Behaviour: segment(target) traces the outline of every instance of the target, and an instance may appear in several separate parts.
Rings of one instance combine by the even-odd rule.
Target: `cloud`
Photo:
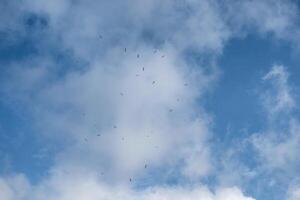
[[[297,106],[291,92],[292,89],[288,82],[288,73],[285,67],[283,66],[274,65],[270,71],[263,77],[263,81],[268,81],[272,84],[263,92],[263,106],[264,104],[268,116],[269,124],[265,133],[255,134],[253,137],[253,144],[259,151],[264,160],[266,165],[268,165],[272,168],[280,168],[288,170],[298,162],[297,157],[297,153],[300,140],[298,135],[299,129],[298,120],[296,116],[294,116],[292,112]]]
[[[288,200],[299,200],[300,198],[300,188],[295,186],[293,188],[292,186],[289,190],[288,194],[289,196],[288,195]]]
[[[55,74],[58,62],[50,56],[39,55],[33,60],[14,64],[13,70],[9,71],[9,77],[3,93],[13,98],[18,98],[32,108],[32,113],[37,120],[35,125],[39,132],[58,140],[63,137],[69,145],[57,157],[56,166],[82,165],[93,170],[105,170],[115,179],[123,179],[125,175],[137,175],[148,164],[154,168],[178,166],[183,176],[198,178],[209,174],[211,170],[209,147],[206,143],[210,130],[210,118],[201,107],[197,109],[195,100],[200,98],[217,76],[215,70],[210,74],[205,73],[200,65],[191,69],[181,54],[183,50],[194,45],[201,49],[212,49],[216,51],[222,47],[222,42],[226,36],[221,19],[216,14],[216,5],[205,1],[203,3],[187,2],[182,7],[194,6],[200,9],[208,9],[208,13],[199,15],[195,10],[189,15],[172,7],[179,6],[169,1],[162,5],[156,1],[149,2],[150,7],[141,13],[139,3],[135,2],[117,4],[91,1],[89,5],[81,2],[60,1],[43,4],[38,1],[31,1],[24,4],[25,10],[49,17],[48,36],[54,44],[59,37],[62,49],[71,49],[76,59],[87,61],[88,66],[84,71],[71,70],[62,76]],[[149,31],[160,40],[165,40],[162,46],[157,47],[152,44],[145,43],[142,35],[143,31]],[[156,25],[151,22],[160,11],[164,15],[170,15],[171,24],[158,20]],[[128,15],[110,17],[112,11],[107,12],[106,7],[110,8],[120,15],[123,6],[129,9]],[[174,26],[178,16],[183,25],[188,27],[190,38],[182,37],[186,33],[182,26]],[[198,32],[214,38],[208,40],[197,36]],[[154,35],[162,28],[163,35]],[[48,43],[41,45],[49,49]],[[195,27],[198,19],[200,28]],[[100,11],[101,17],[97,16]]]
[[[263,35],[269,34],[274,35],[277,39],[281,39],[291,41],[299,41],[297,37],[296,38],[293,31],[298,31],[297,23],[298,15],[298,10],[297,6],[294,2],[290,1],[284,1],[280,0],[275,2],[271,0],[255,1],[248,0],[246,1],[228,1],[225,5],[229,17],[228,18],[229,22],[233,25],[232,29],[237,33],[239,32],[244,34],[248,32],[258,31],[257,32]],[[239,12],[236,11],[239,10]]]
[[[274,86],[274,90],[272,90],[265,95],[263,101],[264,99],[265,106],[270,113],[276,113],[287,112],[291,110],[295,105],[294,99],[293,98],[291,94],[291,90],[288,84],[288,74],[284,67],[281,65],[274,65],[271,70],[271,71],[266,74],[263,78],[264,81],[270,81],[272,82]]]
[[[76,200],[87,199],[91,200],[102,199],[117,199],[132,200],[136,199],[149,200],[162,199],[169,200],[173,199],[184,200],[192,199],[207,200],[252,200],[254,199],[243,195],[241,191],[235,187],[229,188],[221,188],[216,190],[216,192],[211,192],[207,187],[199,185],[199,186],[185,188],[180,186],[172,187],[158,187],[148,188],[147,190],[137,191],[124,187],[112,187],[104,184],[95,179],[95,177],[87,175],[83,176],[72,177],[72,179],[60,177],[56,177],[36,187],[28,185],[28,183],[21,174],[4,179],[0,179],[0,197],[4,200],[11,200],[16,199],[25,200],[29,199],[36,200],[40,199],[51,200],[63,200],[72,199]]]
[[[17,176],[4,177],[6,178],[1,177],[0,180],[0,198],[4,200],[24,199],[24,198],[28,193],[31,189],[31,187],[25,176],[21,175],[15,175]]]

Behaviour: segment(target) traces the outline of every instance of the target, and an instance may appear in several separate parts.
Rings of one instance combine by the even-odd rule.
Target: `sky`
[[[300,2],[295,0],[112,0],[0,0],[0,200],[211,200],[300,200],[300,112],[299,108],[300,76]]]

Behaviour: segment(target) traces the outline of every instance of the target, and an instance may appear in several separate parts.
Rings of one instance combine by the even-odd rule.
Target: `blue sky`
[[[299,45],[300,41],[299,2],[290,0],[246,0],[242,1],[196,0],[151,0],[147,1],[129,0],[98,1],[92,0],[83,1],[61,0],[46,1],[32,0],[0,1],[0,200],[66,200],[133,199],[152,200],[156,199],[177,200],[300,200],[299,157],[300,144],[299,105]]]

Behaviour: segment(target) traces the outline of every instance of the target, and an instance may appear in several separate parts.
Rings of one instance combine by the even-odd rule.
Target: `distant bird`
[[[115,129],[118,127],[115,125],[112,127]]]
[[[158,50],[154,50],[153,54],[154,52],[154,55],[157,51]]]
[[[161,58],[164,58],[165,56],[166,55],[162,55]]]
[[[144,168],[146,169],[147,168],[147,164],[145,164]]]
[[[123,96],[125,95],[121,92],[120,95]]]
[[[87,138],[83,139],[86,141],[84,142],[88,142],[88,139]]]
[[[97,134],[98,137],[102,135],[101,134]]]
[[[142,71],[144,71],[144,67],[143,66]]]
[[[102,39],[103,39],[102,35],[100,33],[99,38]]]
[[[186,84],[185,82],[184,86],[188,86],[187,82]]]
[[[132,182],[132,179],[130,177],[129,181]]]
[[[125,54],[127,50],[125,47],[124,50]]]
[[[141,57],[139,56],[141,55],[137,54],[137,58]]]
[[[155,84],[155,81],[153,81],[152,84]]]
[[[173,109],[169,109],[169,112],[173,112]]]

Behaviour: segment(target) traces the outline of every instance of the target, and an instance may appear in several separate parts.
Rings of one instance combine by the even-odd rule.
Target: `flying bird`
[[[155,81],[153,81],[152,84],[155,84]]]
[[[139,56],[141,55],[137,54],[137,58],[141,57]]]

